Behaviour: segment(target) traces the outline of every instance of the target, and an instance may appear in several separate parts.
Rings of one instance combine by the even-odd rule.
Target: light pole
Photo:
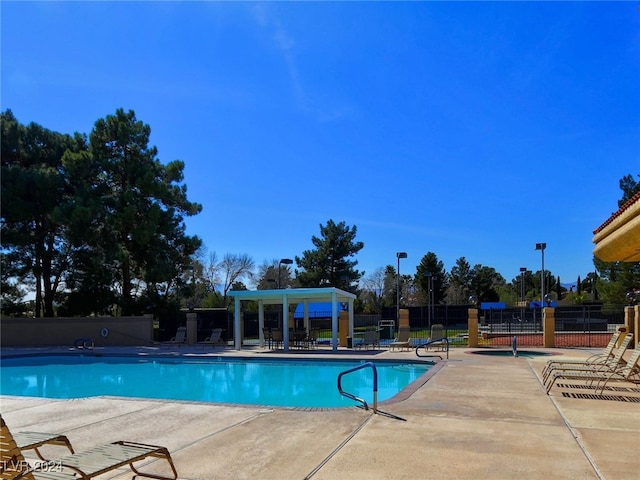
[[[190,312],[194,311],[195,288],[195,269],[194,265],[188,265],[185,270],[189,272],[190,280],[190,287],[189,291],[190,295],[187,301],[187,307]]]
[[[428,322],[429,328],[431,327],[434,310],[433,312],[433,302],[434,298],[433,285],[433,275],[429,272],[425,272],[425,276],[427,279],[428,306]]]
[[[525,296],[525,279],[526,267],[520,267],[521,279],[521,314],[520,319],[521,317],[521,321],[524,321]]]
[[[293,263],[293,259],[284,258],[279,261],[278,272],[278,289],[281,289],[281,266],[282,264],[289,265]]]
[[[545,278],[544,255],[544,251],[546,248],[546,243],[536,243],[535,250],[540,250],[541,252],[542,263],[541,282],[541,306],[544,307],[545,297]]]
[[[407,257],[407,253],[405,252],[398,252],[396,253],[397,259],[397,287],[397,315],[396,320],[399,325],[400,316],[399,318],[400,304],[400,259],[408,258]]]
[[[435,282],[436,278],[432,274],[431,278],[430,287],[430,297],[431,317],[430,321],[434,321],[435,317]]]

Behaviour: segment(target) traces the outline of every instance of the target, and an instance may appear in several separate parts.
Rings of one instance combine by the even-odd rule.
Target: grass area
[[[450,346],[468,346],[468,331],[464,330],[449,330],[445,332],[449,340]],[[423,342],[430,338],[431,333],[429,328],[422,328],[418,329],[411,329],[410,338],[418,342]],[[320,329],[318,338],[325,341],[332,338],[332,329]],[[365,332],[368,327],[354,327],[354,333],[361,334]],[[395,338],[397,334],[394,332],[391,339],[387,339],[381,338],[383,342],[386,340],[391,340]],[[479,339],[479,343],[483,343],[483,339]],[[490,342],[486,342],[487,346]]]

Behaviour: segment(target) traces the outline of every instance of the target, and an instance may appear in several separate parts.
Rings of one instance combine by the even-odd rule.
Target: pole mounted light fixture
[[[281,289],[281,266],[282,264],[289,265],[293,263],[293,260],[288,258],[284,258],[279,261],[278,270],[278,289]]]
[[[433,286],[434,278],[433,274],[430,272],[426,272],[424,275],[427,280],[427,288],[428,308],[427,313],[428,319],[428,323],[429,329],[432,325],[432,321],[434,317],[434,310],[433,306],[434,300],[434,290]]]
[[[400,297],[400,259],[404,259],[408,257],[407,252],[396,252],[397,262],[397,283],[396,281],[397,287],[397,315],[396,319],[399,324]]]
[[[545,277],[544,256],[544,252],[546,248],[547,244],[545,243],[535,243],[535,250],[540,250],[541,252],[542,261],[541,282],[541,307],[543,307],[545,302]]]
[[[521,281],[520,296],[521,316],[521,320],[524,321],[525,296],[525,276],[527,269],[526,267],[520,267]]]

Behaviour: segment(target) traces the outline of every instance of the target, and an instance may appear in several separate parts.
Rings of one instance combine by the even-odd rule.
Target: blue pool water
[[[217,357],[201,359],[149,357],[77,356],[40,356],[3,359],[0,368],[0,394],[65,399],[110,395],[115,396],[291,407],[351,407],[355,402],[340,395],[337,389],[337,378],[340,372],[355,366],[362,362],[232,359]],[[399,363],[375,362],[378,373],[378,402],[391,398],[426,372],[432,365]],[[373,402],[373,373],[371,368],[365,368],[342,377],[342,389],[368,401]]]

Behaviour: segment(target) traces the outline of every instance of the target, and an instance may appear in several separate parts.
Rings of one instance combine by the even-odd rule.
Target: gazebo
[[[254,301],[258,303],[259,331],[260,346],[264,346],[264,305],[282,305],[282,312],[289,312],[289,305],[302,303],[304,307],[304,323],[307,328],[309,323],[308,306],[309,302],[331,302],[332,336],[331,344],[334,351],[338,350],[338,321],[339,315],[338,310],[341,304],[348,303],[348,336],[353,337],[354,321],[354,301],[357,295],[334,287],[324,287],[322,288],[307,288],[264,290],[232,290],[227,294],[234,298],[234,347],[239,351],[242,347],[242,336],[241,323],[242,301]],[[283,331],[283,344],[285,352],[289,350],[289,330],[287,326],[286,316]]]

